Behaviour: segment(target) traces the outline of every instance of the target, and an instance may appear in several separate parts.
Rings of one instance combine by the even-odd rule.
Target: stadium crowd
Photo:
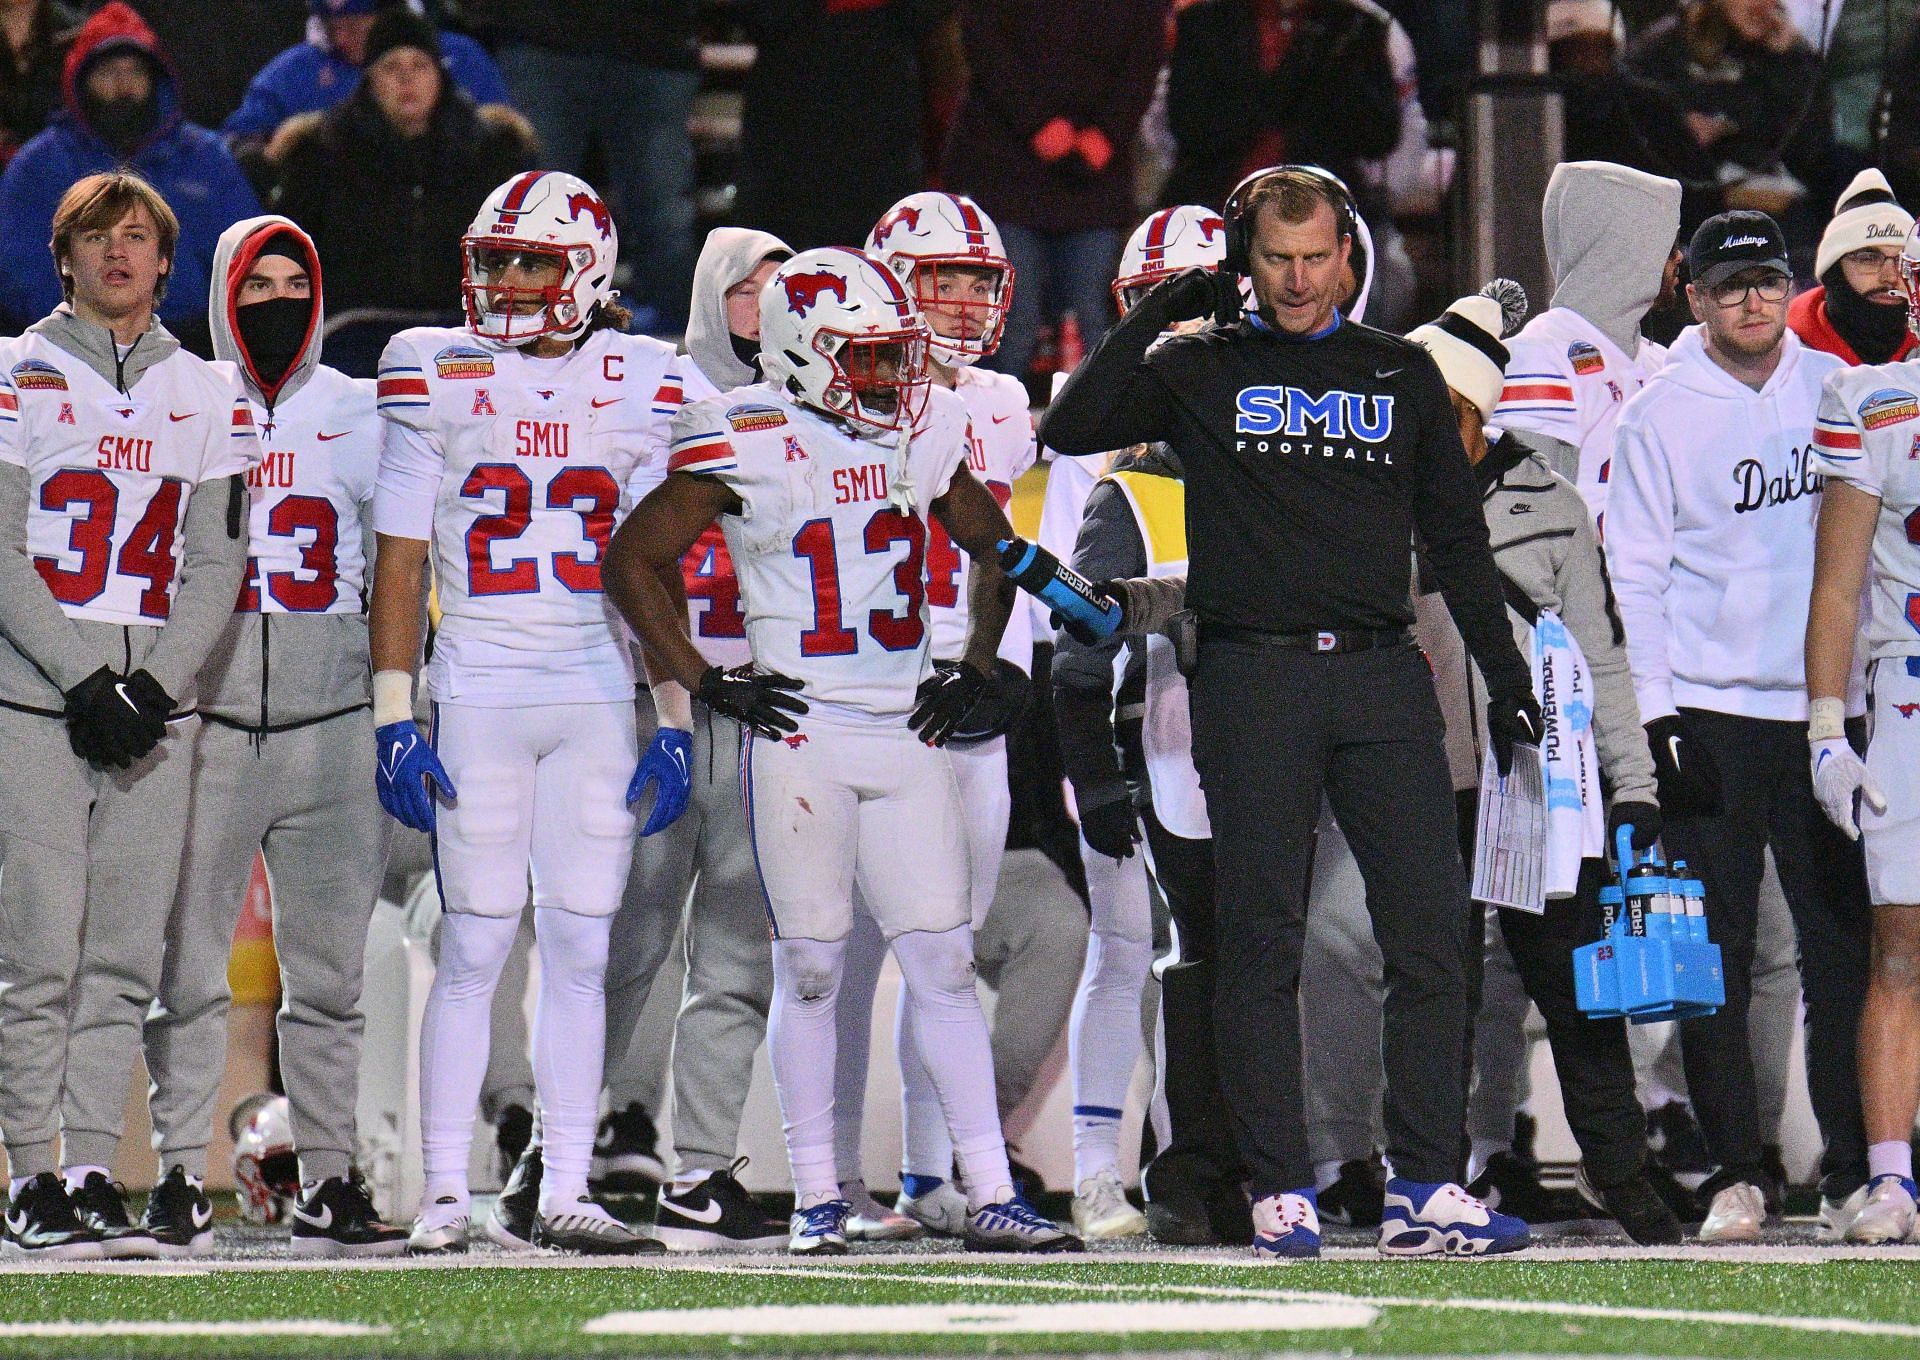
[[[1819,1137],[1818,1240],[1920,1241],[1911,1144],[1920,1089],[1920,703],[1920,235],[1920,5],[1911,0],[1548,0],[1539,11],[1565,146],[1540,205],[1550,296],[1495,278],[1443,306],[1455,131],[1472,73],[1466,0],[750,0],[746,3],[0,0],[0,830],[0,1133],[10,1168],[0,1250],[27,1259],[190,1257],[213,1249],[209,1162],[230,1001],[227,960],[256,855],[272,882],[281,1087],[233,1112],[242,1208],[313,1258],[468,1250],[475,1114],[493,1126],[509,1175],[483,1226],[496,1245],[608,1255],[781,1247],[808,1255],[933,1234],[985,1251],[1066,1251],[1127,1236],[1312,1258],[1327,1224],[1373,1229],[1386,1256],[1490,1256],[1525,1248],[1531,1223],[1610,1218],[1637,1244],[1756,1241],[1786,1207],[1780,1128],[1796,1028]],[[437,966],[418,1041],[424,1192],[410,1225],[383,1219],[356,1162],[364,950],[378,900],[401,902]],[[1618,840],[1696,875],[1725,990],[1718,1008],[1645,1027],[1583,1010],[1571,959],[1611,923]],[[1482,793],[1538,746],[1549,795],[1536,911],[1471,901]],[[1006,1134],[1065,1033],[1073,1098],[1071,1226],[1045,1218]],[[903,1159],[891,1205],[868,1189],[861,1134],[876,984],[889,952],[898,966]],[[739,1182],[742,1109],[763,1042],[778,1091],[795,1193],[783,1220]],[[1537,1009],[1580,1160],[1571,1190],[1544,1184],[1526,1086]],[[128,1074],[145,1057],[157,1175],[142,1211],[114,1178]],[[1137,1204],[1122,1176],[1122,1115],[1143,1055],[1156,1078]],[[670,1048],[638,1036],[653,982],[677,949],[686,970]],[[1007,846],[1044,851],[1078,901],[1007,891]],[[1045,465],[1032,542],[1007,517],[1016,482]],[[649,1192],[653,1222],[632,1226],[605,1199]],[[530,953],[541,964],[534,1024],[519,1023]]]

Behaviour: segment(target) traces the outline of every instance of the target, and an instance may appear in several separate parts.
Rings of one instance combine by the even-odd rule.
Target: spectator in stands
[[[1874,116],[1882,98],[1891,59],[1920,9],[1920,0],[1835,0],[1830,11],[1832,28],[1825,45],[1824,74],[1832,105],[1832,130],[1838,156],[1829,184],[1837,187],[1841,175],[1873,162]],[[1818,0],[1807,0],[1818,13]]]
[[[755,0],[741,16],[759,54],[745,82],[735,221],[779,236],[797,250],[863,241],[872,225],[897,199],[927,186],[927,168],[918,132],[923,96],[923,47],[952,11],[954,0]],[[983,204],[1000,221],[997,201]]]
[[[129,166],[140,174],[176,209],[181,229],[159,317],[191,349],[210,345],[206,314],[212,257],[219,235],[230,223],[261,212],[257,198],[216,134],[183,119],[174,75],[152,31],[129,5],[115,0],[95,13],[75,34],[63,67],[63,107],[48,127],[22,146],[0,178],[0,323],[20,327],[50,312],[62,300],[61,284],[47,248],[55,206],[70,185],[88,174]]]
[[[1920,201],[1920,16],[1916,16],[1883,76],[1883,103],[1874,133],[1879,165],[1884,169],[1897,200],[1904,202]]]
[[[461,304],[461,238],[489,190],[537,161],[538,146],[525,119],[503,104],[478,108],[454,84],[428,20],[404,7],[391,7],[379,15],[364,40],[364,80],[347,101],[325,113],[304,113],[284,126],[269,146],[268,159],[278,170],[274,207],[309,231],[320,254],[332,313],[372,307],[456,314]]]
[[[254,157],[282,124],[296,114],[327,111],[354,94],[366,64],[366,48],[374,22],[386,9],[412,9],[404,0],[308,0],[311,13],[305,40],[285,49],[254,76],[239,107],[221,127],[243,160]],[[510,98],[500,72],[479,42],[459,33],[437,33],[437,55],[443,58],[450,79],[478,105],[507,104]],[[556,13],[555,24],[571,22]]]
[[[695,0],[659,0],[643,6],[628,0],[572,0],[565,24],[554,23],[552,0],[474,0],[465,10],[470,21],[486,24],[496,39],[496,56],[515,104],[530,120],[542,146],[544,167],[582,175],[589,143],[597,142],[609,171],[596,181],[607,189],[626,248],[623,262],[633,273],[628,304],[638,304],[641,329],[678,334],[686,325],[694,262],[694,151],[686,126],[700,82]]]
[[[1820,60],[1776,0],[1690,0],[1677,12],[1649,27],[1628,46],[1625,63],[1638,75],[1663,87],[1678,101],[1691,134],[1723,184],[1742,184],[1742,207],[1768,213],[1781,223],[1798,254],[1809,254],[1818,227],[1807,197],[1810,186],[1823,186],[1833,148],[1830,103],[1822,77]]]
[[[60,105],[60,75],[71,35],[80,22],[79,12],[58,0],[0,0],[0,168],[25,142],[40,131]]]
[[[1896,201],[1884,175],[1876,169],[1861,170],[1837,201],[1835,215],[1822,234],[1815,261],[1819,286],[1796,297],[1788,309],[1788,325],[1807,346],[1835,355],[1850,365],[1886,363],[1906,359],[1916,343],[1908,325],[1907,296],[1899,265],[1903,244],[1915,218]]]
[[[1397,147],[1401,128],[1401,102],[1388,52],[1388,20],[1379,10],[1347,0],[1201,0],[1179,11],[1169,70],[1168,116],[1178,148],[1173,173],[1164,191],[1167,201],[1219,204],[1244,176],[1265,166],[1290,162],[1316,163],[1340,175],[1363,199],[1360,207],[1372,219],[1386,219],[1384,202],[1368,202],[1357,162],[1385,157]]]
[[[138,9],[172,57],[180,79],[185,116],[205,126],[217,128],[241,105],[250,82],[277,54],[301,40],[309,16],[306,0],[224,0],[214,5],[205,0],[136,0]]]
[[[1005,334],[991,365],[1006,373],[1024,374],[1043,323],[1073,313],[1090,347],[1111,321],[1110,283],[1125,232],[1137,216],[1133,195],[1134,139],[1155,87],[1164,49],[1166,0],[961,0],[962,39],[972,79],[948,139],[944,172],[947,186],[976,198],[1000,226],[1017,280]]]

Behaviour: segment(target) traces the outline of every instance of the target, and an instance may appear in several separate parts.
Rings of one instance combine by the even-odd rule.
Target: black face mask
[[[127,154],[153,131],[157,120],[157,102],[151,98],[140,100],[120,98],[101,100],[83,94],[81,102],[82,115],[89,128],[117,153]]]
[[[313,300],[306,298],[283,298],[271,299],[238,307],[235,312],[238,337],[262,384],[270,388],[281,382],[299,357],[313,311]]]
[[[757,379],[763,375],[760,353],[761,349],[760,342],[756,339],[747,339],[729,331],[729,336],[733,353],[738,360],[752,369]]]
[[[1853,289],[1846,281],[1842,265],[1836,263],[1821,280],[1826,288],[1825,304],[1828,317],[1835,329],[1865,364],[1876,364],[1891,361],[1907,333],[1908,309],[1901,303],[1885,304],[1871,301]]]

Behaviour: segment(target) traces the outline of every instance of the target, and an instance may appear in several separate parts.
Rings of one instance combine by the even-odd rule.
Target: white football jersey
[[[853,438],[828,419],[800,406],[766,384],[753,384],[686,407],[674,421],[670,470],[717,477],[739,496],[743,509],[720,520],[738,581],[752,657],[758,667],[800,679],[812,721],[863,723],[896,719],[912,711],[916,687],[930,670],[925,568],[930,504],[943,495],[969,452],[966,406],[952,392],[935,388],[910,442],[907,469],[914,509],[905,513],[889,501],[891,445]]]
[[[26,545],[36,568],[67,616],[117,624],[163,625],[168,619],[182,553],[180,534],[190,493],[200,483],[245,473],[260,457],[250,409],[231,374],[181,350],[143,372],[131,395],[121,393],[83,361],[34,332],[0,343],[0,368],[8,377],[0,413],[15,417],[14,437],[0,448],[0,456],[28,470],[30,487]]]
[[[1872,546],[1868,640],[1870,658],[1920,654],[1920,360],[1845,368],[1826,377],[1815,424],[1812,468],[1821,475],[1837,478],[1881,499]]]
[[[984,484],[1004,510],[1010,506],[1014,481],[1032,466],[1037,449],[1024,385],[1010,375],[968,367],[957,369],[955,391],[966,407],[971,425],[967,463],[974,478]],[[933,656],[947,661],[963,656],[968,628],[971,561],[936,520],[928,523],[927,594],[933,626]],[[998,653],[1025,671],[1031,667],[1031,612],[1017,601]]]
[[[367,582],[362,510],[372,499],[382,445],[383,424],[375,411],[375,384],[316,365],[305,383],[271,410],[250,398],[253,422],[263,449],[259,463],[246,474],[251,496],[249,558],[237,608],[244,613],[362,613]]]
[[[610,701],[633,697],[636,671],[626,632],[601,585],[601,561],[618,518],[665,475],[667,425],[684,400],[680,362],[671,347],[652,339],[600,330],[563,358],[545,359],[480,340],[461,328],[415,328],[396,334],[381,358],[377,406],[387,423],[374,504],[374,527],[379,533],[431,542],[441,621],[425,678],[436,699],[482,705]]]

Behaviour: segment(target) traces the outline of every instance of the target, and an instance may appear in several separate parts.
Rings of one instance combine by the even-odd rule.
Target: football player
[[[773,937],[774,991],[768,1038],[796,1194],[788,1249],[797,1254],[844,1254],[849,1203],[841,1196],[834,1151],[835,1020],[855,886],[891,944],[913,998],[911,1019],[943,1108],[969,1203],[968,1245],[985,1250],[1060,1251],[1080,1246],[1015,1194],[996,1111],[988,1036],[974,987],[967,858],[957,784],[942,746],[988,689],[1013,590],[992,559],[1003,541],[1010,559],[1032,555],[968,465],[967,414],[960,398],[926,380],[927,323],[887,267],[857,250],[807,250],[779,267],[761,295],[761,354],[766,380],[693,405],[676,417],[669,476],[618,531],[608,557],[608,586],[626,618],[679,682],[750,729],[741,757],[750,831]],[[718,516],[740,581],[753,664],[727,671],[707,661],[687,638],[684,613],[662,578]],[[933,671],[925,600],[928,515],[975,561],[968,642],[960,665]]]
[[[180,225],[164,199],[134,173],[87,175],[66,191],[55,212],[51,246],[67,301],[21,336],[0,343],[0,715],[0,1033],[0,1124],[12,1175],[4,1238],[8,1253],[32,1259],[177,1255],[182,1247],[129,1220],[123,1191],[110,1178],[142,1022],[161,978],[162,947],[188,819],[195,677],[231,614],[245,562],[246,473],[260,457],[249,408],[230,375],[187,353],[154,316],[172,264]],[[54,1157],[55,1134],[62,1136],[63,1178]]]
[[[684,695],[641,758],[635,733],[635,661],[601,588],[601,557],[622,509],[660,474],[668,419],[681,403],[681,371],[670,346],[625,334],[611,279],[618,248],[610,211],[588,184],[567,174],[535,171],[518,175],[489,194],[461,244],[466,327],[406,329],[391,340],[379,366],[378,409],[388,421],[373,510],[378,546],[370,627],[380,801],[399,821],[431,833],[446,918],[421,1033],[422,1132],[426,1185],[409,1246],[420,1253],[464,1250],[469,1214],[467,1172],[473,1121],[486,1062],[489,1001],[531,888],[542,977],[532,1050],[545,1127],[544,1168],[532,1241],[564,1250],[622,1255],[665,1248],[625,1227],[587,1195],[604,1050],[604,986],[609,930],[631,863],[638,803],[655,787],[646,832],[671,822],[685,804],[690,738]],[[443,614],[425,679],[434,701],[431,743],[411,716],[429,554]]]
[[[215,251],[210,318],[216,353],[237,371],[267,453],[250,474],[249,576],[200,680],[201,724],[193,752],[193,814],[167,940],[157,1007],[144,1028],[152,1117],[162,1176],[145,1216],[160,1242],[189,1252],[211,1240],[205,1157],[226,1054],[229,955],[256,854],[264,853],[272,891],[275,951],[282,973],[280,1052],[303,1187],[290,1215],[295,1254],[326,1257],[397,1254],[405,1248],[406,1231],[381,1222],[352,1164],[362,1026],[359,1004],[367,928],[381,886],[388,824],[375,797],[364,591],[363,513],[370,504],[382,444],[372,385],[319,363],[324,316],[320,264],[310,237],[287,218],[267,215],[239,222],[222,233]]]

